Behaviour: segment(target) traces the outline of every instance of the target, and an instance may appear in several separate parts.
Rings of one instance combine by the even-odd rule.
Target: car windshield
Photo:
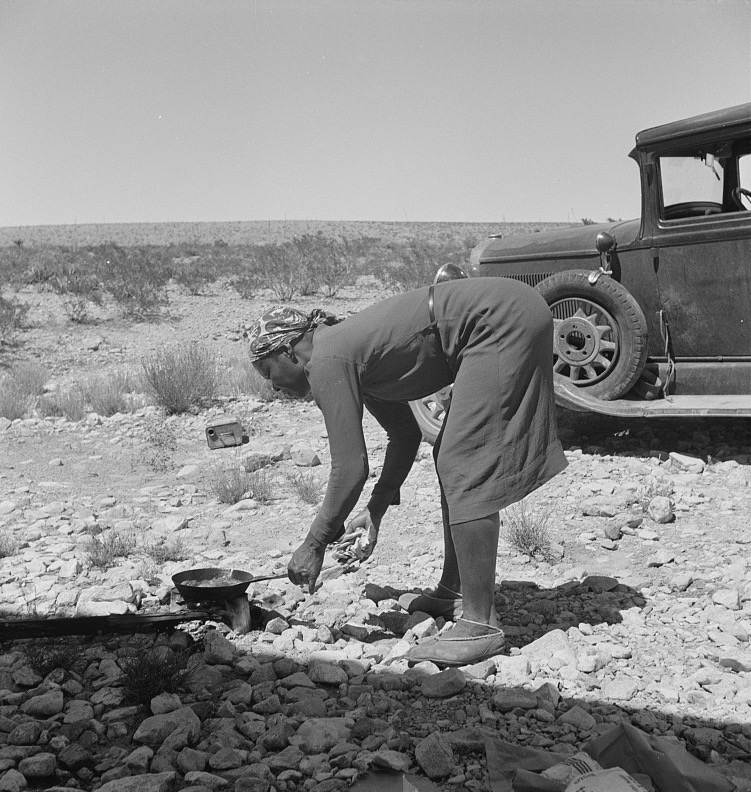
[[[660,157],[660,165],[663,199],[663,204],[666,208],[679,204],[706,202],[722,205],[723,196],[724,173],[722,161],[709,155],[708,157],[680,156]]]

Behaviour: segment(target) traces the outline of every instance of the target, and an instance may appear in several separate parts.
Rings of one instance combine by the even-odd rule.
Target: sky
[[[468,221],[571,221],[639,216],[638,168],[628,157],[638,130],[751,100],[751,0],[281,0],[0,0],[0,226],[83,223],[282,220]]]

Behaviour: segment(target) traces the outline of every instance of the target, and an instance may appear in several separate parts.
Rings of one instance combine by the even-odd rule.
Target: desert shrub
[[[0,558],[4,558],[15,555],[18,552],[19,546],[18,540],[10,533],[3,531],[0,534]]]
[[[437,270],[443,264],[452,263],[462,267],[466,270],[469,251],[464,241],[454,239],[442,241],[411,239],[404,242],[392,243],[389,247],[390,260],[384,264],[381,276],[390,288],[403,291],[417,288],[431,284]]]
[[[40,397],[37,402],[37,411],[43,417],[63,417],[71,421],[78,421],[84,418],[86,414],[85,403],[83,394],[79,385],[74,385],[67,388],[47,393]]]
[[[247,263],[242,265],[239,273],[230,279],[230,285],[236,290],[240,297],[246,300],[251,300],[255,296],[257,289],[257,278],[253,275],[252,270]]]
[[[0,376],[0,415],[10,420],[22,418],[31,411],[44,390],[44,386],[47,380],[46,370],[41,366],[29,363],[20,365],[7,374]]]
[[[209,487],[214,496],[221,503],[235,504],[244,498],[250,487],[250,474],[235,466],[228,466],[214,465],[209,474]]]
[[[178,446],[176,429],[172,423],[165,421],[163,415],[158,414],[147,417],[144,428],[146,441],[146,447],[141,451],[139,458],[148,466],[157,472],[165,472],[174,466],[173,455]]]
[[[207,286],[216,281],[220,274],[222,252],[208,248],[207,250],[195,251],[189,251],[190,255],[175,257],[172,261],[172,281],[193,295],[199,295]]]
[[[0,380],[0,416],[9,420],[16,420],[24,417],[31,408],[32,402],[28,395],[13,379],[10,375],[5,375]]]
[[[40,676],[45,677],[56,669],[71,670],[81,669],[87,660],[82,656],[80,643],[76,641],[55,639],[42,640],[38,639],[24,647],[23,651],[30,665]]]
[[[65,268],[50,278],[49,282],[52,288],[60,297],[66,314],[71,321],[77,324],[86,324],[92,321],[91,305],[100,304],[102,300],[100,284],[94,273],[86,270],[79,265],[75,264]]]
[[[319,289],[329,298],[334,297],[343,286],[354,279],[357,269],[356,255],[354,246],[346,240],[326,237],[320,232],[315,235],[307,234],[293,239],[291,243],[296,250],[298,260],[298,284],[307,284],[308,292],[303,292],[300,286],[300,294],[311,294]]]
[[[190,556],[183,538],[179,536],[171,539],[167,537],[160,537],[154,540],[146,541],[143,546],[143,550],[155,564],[162,565],[168,562],[176,562],[184,560]]]
[[[673,492],[673,486],[670,481],[656,477],[650,476],[641,484],[637,490],[636,495],[638,502],[644,512],[646,512],[652,500],[657,497],[670,497]]]
[[[0,346],[11,342],[16,332],[24,327],[26,322],[26,318],[29,310],[29,306],[16,300],[5,298],[0,293]]]
[[[242,394],[251,395],[260,400],[266,402],[288,398],[281,391],[274,391],[269,381],[265,379],[256,371],[247,355],[241,355],[233,360],[223,371],[223,377],[222,390],[229,395],[236,396]]]
[[[142,360],[143,373],[147,388],[159,406],[163,407],[168,413],[183,413],[216,395],[219,382],[219,375],[214,354],[204,345],[195,343],[184,346],[179,346],[158,350],[149,357]]]
[[[151,586],[158,586],[162,583],[161,572],[161,565],[156,563],[153,559],[149,558],[144,560],[140,563],[136,573],[138,579],[146,581]]]
[[[281,244],[272,244],[260,245],[255,248],[253,275],[256,284],[261,287],[270,289],[279,301],[284,302],[289,301],[299,290],[300,282],[307,277],[303,275],[298,251],[289,241]]]
[[[19,365],[13,369],[11,376],[21,389],[32,397],[39,396],[43,394],[45,386],[49,379],[47,371],[43,366],[33,363],[27,363]]]
[[[188,666],[191,651],[184,649],[175,651],[167,647],[159,647],[146,652],[138,652],[135,656],[124,658],[120,663],[123,674],[121,682],[125,701],[130,704],[148,705],[153,698],[163,693],[176,693],[182,689],[189,679],[190,673]]]
[[[267,503],[273,499],[274,495],[274,485],[271,477],[266,470],[262,469],[249,474],[249,480],[248,493],[251,498],[261,503]]]
[[[133,401],[128,399],[127,395],[134,392],[137,387],[136,378],[130,373],[123,370],[117,370],[106,374],[98,374],[87,380],[82,387],[83,397],[92,411],[103,416],[109,416],[119,413],[132,412],[134,406]]]
[[[289,481],[292,488],[299,498],[305,502],[311,504],[316,504],[320,501],[321,493],[321,483],[316,475],[311,472],[299,472],[289,477]]]
[[[135,535],[131,532],[121,532],[110,530],[90,537],[85,545],[85,551],[90,565],[101,570],[105,570],[113,566],[119,558],[125,558],[134,550],[136,543]]]
[[[93,274],[120,307],[126,317],[138,321],[154,318],[169,301],[165,288],[172,275],[170,249],[151,246],[123,247],[111,243],[88,249],[93,255]]]
[[[509,507],[503,512],[502,521],[502,537],[514,550],[531,558],[539,557],[547,561],[554,559],[553,542],[549,525],[552,510],[541,505],[533,505],[524,500]]]

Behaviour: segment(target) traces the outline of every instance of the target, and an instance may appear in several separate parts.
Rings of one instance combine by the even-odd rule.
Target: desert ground
[[[400,594],[436,584],[442,557],[439,498],[429,445],[423,443],[398,505],[386,515],[374,556],[349,570],[329,559],[320,589],[310,595],[283,579],[250,585],[254,629],[243,635],[232,632],[215,609],[169,633],[102,634],[64,638],[3,639],[0,657],[0,791],[66,788],[116,790],[326,791],[374,781],[381,790],[399,778],[399,789],[490,790],[527,789],[520,767],[537,774],[628,724],[654,746],[672,745],[695,786],[673,786],[619,751],[618,760],[646,789],[751,790],[751,523],[751,436],[747,420],[619,421],[560,412],[559,425],[569,467],[517,509],[504,515],[497,576],[497,603],[508,645],[504,654],[476,666],[442,671],[430,664],[409,668],[401,656],[414,642],[444,628],[443,621],[408,614],[397,604]],[[4,630],[21,620],[89,615],[178,613],[187,607],[172,590],[171,575],[190,568],[216,566],[262,574],[283,573],[289,553],[304,537],[324,489],[329,463],[325,426],[314,403],[274,399],[244,386],[242,327],[276,300],[262,288],[248,300],[219,280],[195,295],[172,284],[168,306],[160,321],[131,321],[106,302],[97,306],[90,324],[71,323],[58,294],[30,283],[3,292],[28,305],[27,323],[0,352],[5,375],[28,365],[43,368],[51,395],[116,369],[136,372],[153,353],[198,342],[210,349],[225,377],[218,396],[191,412],[168,416],[138,389],[130,394],[130,409],[107,416],[87,410],[77,419],[37,414],[0,421],[0,533],[6,537],[0,573]],[[365,275],[333,297],[307,296],[292,301],[304,310],[319,306],[345,316],[387,295],[378,280]],[[242,420],[250,441],[237,449],[209,451],[203,430],[228,414]],[[216,480],[253,469],[264,487],[232,503],[220,502]],[[386,437],[368,415],[364,422],[372,470],[363,503],[379,471]],[[190,673],[172,675],[151,698],[136,695],[155,669],[183,658]],[[116,535],[129,541],[108,567],[92,564],[92,546]],[[539,528],[539,552],[522,552],[510,531]]]

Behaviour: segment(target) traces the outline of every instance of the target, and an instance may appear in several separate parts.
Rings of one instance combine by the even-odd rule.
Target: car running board
[[[725,395],[679,395],[647,401],[626,400],[604,401],[589,395],[561,375],[554,374],[555,399],[559,406],[579,412],[591,412],[618,417],[684,417],[688,416],[701,417],[751,417],[751,394]]]

